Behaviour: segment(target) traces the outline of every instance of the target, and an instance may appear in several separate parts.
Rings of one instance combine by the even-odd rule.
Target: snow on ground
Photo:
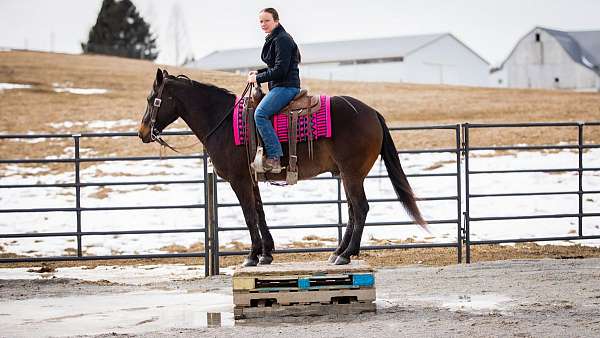
[[[96,132],[103,132],[114,131],[115,128],[124,127],[136,126],[140,123],[131,119],[124,119],[120,120],[102,120],[80,121],[68,121],[48,123],[49,126],[55,129],[60,130],[70,130],[76,127],[82,127],[94,130]]]
[[[68,93],[80,95],[88,95],[105,94],[109,91],[107,89],[97,88],[75,88],[68,86],[62,86],[58,83],[54,83],[53,85],[54,89],[55,92],[60,93]]]
[[[31,268],[19,268],[3,269],[0,275],[0,279],[8,280],[21,279],[36,279],[69,278],[90,281],[106,281],[131,285],[136,285],[153,284],[178,280],[185,280],[197,278],[204,276],[204,265],[161,264],[159,265],[133,265],[111,266],[104,266],[86,267],[88,266],[56,268],[53,272],[45,272],[41,273]],[[233,274],[232,268],[221,268],[219,272],[229,275]]]
[[[203,184],[146,185],[83,187],[81,191],[82,207],[203,204],[204,200]],[[204,225],[204,209],[159,209],[116,211],[82,211],[82,231],[104,231],[164,229],[202,229]],[[81,172],[81,183],[99,182],[163,180],[199,180],[203,177],[202,162],[194,159],[174,160],[106,162],[84,168]],[[84,236],[81,244],[86,255],[165,253],[174,245],[189,247],[205,242],[203,232],[175,234]],[[532,173],[471,175],[470,192],[479,194],[488,193],[568,191],[578,191],[578,172],[562,173]],[[470,200],[471,217],[556,214],[578,212],[578,194],[567,195],[476,198]],[[471,240],[561,236],[575,236],[578,228],[578,218],[569,218],[471,222]],[[561,168],[577,168],[578,158],[577,152],[566,150],[558,152],[521,151],[512,153],[472,152],[470,158],[470,170],[479,170]],[[4,213],[0,221],[0,233],[76,232],[76,216],[74,212],[48,212],[44,213]],[[403,240],[436,243],[456,242],[457,224],[430,224],[431,235],[414,225],[370,226],[365,228],[362,245],[381,244],[381,240]],[[50,207],[65,208],[75,207],[75,188],[21,188],[17,189],[0,189],[1,209]],[[303,224],[338,224],[338,203],[264,206],[269,226]],[[328,179],[301,182],[295,186],[284,188],[261,183],[263,202],[312,200],[321,201],[337,200],[338,181]],[[36,256],[73,254],[77,244],[74,237],[0,239],[0,251]],[[0,179],[0,184],[74,183],[74,174],[70,172],[58,174],[46,173],[45,167],[27,168],[16,165],[7,165]],[[455,154],[401,154],[402,163],[406,174],[451,173],[456,171]],[[310,235],[319,236],[312,241],[334,246],[338,228],[316,228],[312,229],[272,229],[277,248],[285,247]],[[442,177],[409,177],[417,197],[456,196],[456,176]],[[371,202],[367,222],[400,222],[409,220],[398,202]],[[457,216],[456,200],[443,201],[422,201],[418,204],[427,220],[454,220]],[[365,188],[368,199],[396,198],[389,179],[367,178]],[[240,206],[218,208],[219,226],[223,228],[245,227]],[[249,236],[246,230],[219,232],[221,246],[235,241],[249,244]],[[583,204],[584,213],[600,213],[600,194],[585,194]],[[586,171],[583,177],[583,190],[600,190],[600,172]],[[600,217],[590,217],[583,220],[583,235],[600,235]],[[238,203],[227,183],[218,183],[218,203]],[[584,167],[600,167],[600,149],[591,149],[584,154]],[[378,160],[371,171],[371,175],[385,174],[385,166]],[[575,242],[587,245],[600,245],[600,239]],[[342,204],[342,222],[347,220],[346,204]]]
[[[19,89],[28,89],[32,87],[32,85],[26,84],[5,83],[0,83],[0,92],[4,91],[2,90]]]

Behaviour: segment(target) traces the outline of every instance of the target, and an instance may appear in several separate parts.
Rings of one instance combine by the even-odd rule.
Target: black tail
[[[389,130],[382,115],[377,113],[383,132],[383,140],[380,153],[384,161],[388,174],[398,198],[405,209],[415,222],[422,226],[425,230],[429,232],[426,226],[427,222],[423,218],[416,203],[416,199],[405,174],[402,169],[398,154]]]

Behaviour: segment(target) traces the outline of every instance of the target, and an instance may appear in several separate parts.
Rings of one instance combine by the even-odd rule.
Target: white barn
[[[299,44],[302,57],[300,68],[300,77],[331,80],[400,82],[430,84],[444,84],[478,86],[486,86],[489,82],[489,63],[450,33],[437,34],[316,43]],[[260,59],[261,48],[249,48],[243,49],[216,51],[188,65],[197,68],[242,73],[266,66]]]
[[[517,44],[504,62],[497,68],[491,70],[491,85],[495,86],[515,88],[569,89],[576,90],[600,90],[600,31],[577,31],[569,32],[536,27],[524,36]]]

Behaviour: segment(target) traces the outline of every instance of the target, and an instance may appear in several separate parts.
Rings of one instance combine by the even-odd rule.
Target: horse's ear
[[[155,80],[155,84],[156,86],[160,86],[163,80],[163,71],[159,68],[158,67]]]
[[[164,69],[163,72],[163,76],[166,77],[169,75],[166,69]]]

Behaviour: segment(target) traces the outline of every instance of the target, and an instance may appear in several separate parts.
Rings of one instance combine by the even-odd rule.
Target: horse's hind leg
[[[262,253],[259,259],[259,264],[264,265],[269,264],[273,261],[272,252],[274,248],[274,242],[270,232],[267,226],[261,197],[260,192],[258,185],[253,185],[254,198],[255,202],[255,206],[258,218],[258,227],[261,235]]]
[[[251,182],[247,181],[239,182],[235,182],[231,181],[231,186],[235,193],[240,203],[250,235],[252,243],[250,252],[243,262],[242,266],[256,266],[258,263],[258,256],[262,251],[261,237],[260,236],[257,224],[257,212],[254,195],[251,186]]]
[[[345,251],[349,244],[352,235],[354,224],[354,217],[352,205],[351,201],[347,197],[348,209],[348,221],[346,225],[346,229],[341,241],[334,253],[329,256],[328,263],[334,263],[339,255]]]
[[[351,255],[358,255],[360,248],[360,244],[363,230],[366,218],[369,208],[363,185],[364,178],[344,178],[346,193],[352,205],[352,209],[354,217],[354,222],[353,229],[349,243],[345,249],[337,258],[335,262],[336,265],[349,264]]]

